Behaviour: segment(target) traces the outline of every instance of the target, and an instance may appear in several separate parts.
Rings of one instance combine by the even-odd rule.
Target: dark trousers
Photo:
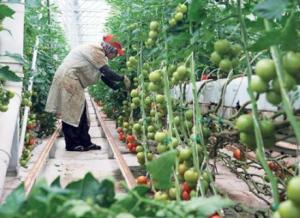
[[[86,112],[86,105],[81,116],[80,122],[78,127],[74,127],[64,122],[62,122],[62,132],[63,130],[66,145],[66,149],[71,149],[75,147],[76,146],[81,145],[85,147],[86,147],[92,144],[90,135],[89,134],[89,127]]]

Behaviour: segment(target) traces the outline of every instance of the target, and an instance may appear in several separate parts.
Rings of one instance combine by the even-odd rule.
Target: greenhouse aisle
[[[57,142],[57,148],[54,159],[48,159],[45,167],[41,177],[46,179],[50,183],[59,176],[61,177],[61,184],[64,186],[73,181],[83,178],[87,172],[91,172],[97,179],[101,180],[107,178],[113,177],[117,181],[123,180],[122,176],[117,163],[115,159],[109,159],[108,154],[109,146],[106,139],[101,136],[100,128],[98,125],[94,109],[90,101],[88,101],[88,109],[90,117],[91,123],[90,134],[94,143],[101,146],[102,150],[98,151],[78,152],[69,152],[65,150],[65,143],[63,138],[59,138]],[[134,155],[124,155],[128,158],[125,159],[129,166],[139,166]],[[115,122],[110,120],[106,120],[106,124],[112,128],[115,126]],[[88,95],[86,99],[89,99]]]
[[[91,102],[88,102],[88,109],[91,122],[90,133],[93,142],[98,145],[101,145],[102,150],[98,151],[78,152],[69,152],[65,150],[65,142],[63,137],[58,138],[56,144],[55,158],[48,159],[40,175],[40,178],[45,178],[48,183],[50,183],[60,175],[61,186],[65,186],[69,183],[83,178],[86,173],[91,172],[97,179],[101,180],[107,178],[113,178],[116,182],[123,180],[122,176],[117,163],[115,159],[109,159],[108,153],[109,149],[109,146],[106,139],[101,136],[100,128],[98,125],[95,112]],[[46,142],[46,140],[37,145],[34,150],[32,159],[28,165],[28,168],[21,168],[18,177],[10,176],[6,178],[5,190],[2,199],[3,199],[23,181],[35,162]],[[139,166],[135,156],[127,151],[123,145],[120,149],[129,167],[133,169]],[[110,130],[115,130],[115,121],[110,120],[105,118],[105,121]],[[116,131],[112,131],[113,136],[117,138],[118,137]],[[118,192],[118,183],[116,183],[117,190]],[[88,95],[86,99],[90,99]]]

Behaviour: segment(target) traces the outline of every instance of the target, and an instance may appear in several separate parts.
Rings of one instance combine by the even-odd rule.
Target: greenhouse
[[[258,0],[254,1],[236,0],[6,0],[0,0],[0,218],[160,218],[300,218],[300,0]]]

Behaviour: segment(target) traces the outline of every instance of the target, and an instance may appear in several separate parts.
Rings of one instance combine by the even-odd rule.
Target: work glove
[[[126,76],[125,75],[123,81],[126,89],[129,90],[131,86],[131,82],[129,78]]]

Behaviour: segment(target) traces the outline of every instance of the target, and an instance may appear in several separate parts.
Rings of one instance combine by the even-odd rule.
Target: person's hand
[[[124,76],[124,80],[123,81],[126,89],[129,90],[131,86],[131,82],[129,78],[126,76]]]

